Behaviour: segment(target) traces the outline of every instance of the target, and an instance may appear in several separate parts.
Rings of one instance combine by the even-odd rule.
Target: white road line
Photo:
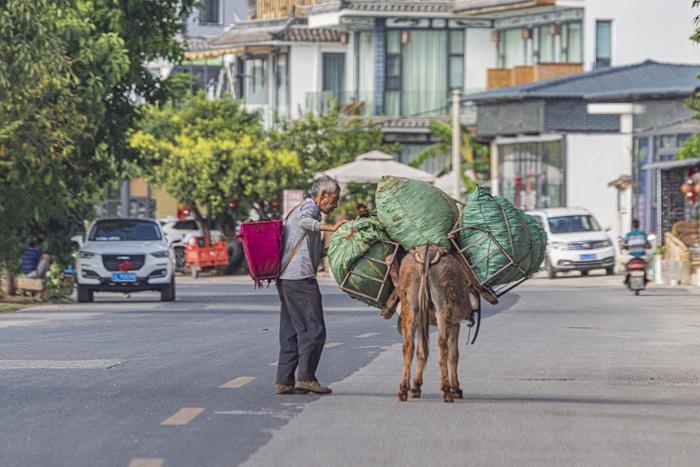
[[[324,348],[329,349],[342,345],[342,343],[336,342],[331,342],[333,343],[328,343],[324,345]]]
[[[219,388],[224,389],[236,389],[241,387],[255,380],[257,377],[241,376],[243,377],[238,377],[231,380],[219,386]]]
[[[0,370],[48,369],[108,369],[115,366],[121,365],[126,362],[119,360],[0,360]]]
[[[162,467],[164,464],[164,459],[160,458],[135,458],[130,462],[129,467]]]
[[[161,426],[183,426],[189,423],[204,412],[206,408],[196,407],[186,407],[179,410],[174,414],[165,420],[161,422]]]
[[[369,332],[365,333],[355,336],[357,338],[370,338],[379,335],[379,333],[375,332]]]
[[[269,366],[274,367],[278,366],[279,362],[280,361],[276,361],[271,363],[270,362]]]
[[[46,322],[49,320],[35,319],[30,319],[24,320],[14,319],[12,320],[4,320],[0,321],[0,328],[6,328],[18,326],[27,326],[39,323]]]

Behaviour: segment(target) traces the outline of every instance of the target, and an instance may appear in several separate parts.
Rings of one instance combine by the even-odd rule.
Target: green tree
[[[353,161],[357,156],[372,150],[381,150],[391,154],[397,152],[400,146],[396,144],[384,144],[381,125],[375,124],[369,124],[357,117],[347,117],[341,116],[338,105],[334,105],[331,110],[320,116],[309,114],[303,119],[280,122],[280,128],[274,132],[272,139],[275,144],[294,152],[298,155],[301,169],[294,181],[297,188],[305,188],[309,186],[317,172],[329,169]]]
[[[677,157],[680,159],[687,159],[700,157],[700,135],[695,134],[685,142]],[[692,118],[700,119],[700,92],[686,101],[686,106],[691,109],[697,112]],[[694,22],[697,27],[689,39],[696,43],[700,43],[700,14],[694,18]],[[700,7],[700,0],[693,0],[692,7],[696,8]]]
[[[472,191],[478,182],[489,178],[490,160],[488,148],[483,145],[476,143],[467,128],[461,127],[461,144],[460,152],[462,156],[462,177],[467,191]],[[430,146],[417,155],[410,163],[411,166],[418,168],[429,161],[438,161],[442,168],[436,175],[440,176],[444,175],[452,170],[451,150],[452,146],[452,127],[447,123],[437,120],[433,120],[430,125],[431,134],[437,139],[436,143]]]
[[[130,136],[131,147],[139,153],[143,176],[156,185],[165,189],[181,203],[193,206],[195,215],[205,229],[211,226],[203,222],[204,217],[229,233],[235,226],[235,220],[244,219],[252,208],[263,218],[280,216],[282,189],[290,186],[300,169],[299,159],[293,151],[270,145],[257,113],[244,111],[237,102],[228,100],[209,100],[200,94],[177,104],[144,107],[138,129]]]
[[[0,9],[0,218],[0,234],[4,239],[0,252],[0,262],[15,264],[20,251],[32,236],[48,238],[50,252],[57,255],[69,252],[68,238],[89,214],[103,186],[115,177],[124,162],[134,156],[126,141],[126,135],[138,116],[135,95],[153,103],[166,99],[169,88],[146,69],[146,62],[158,58],[177,59],[182,51],[174,36],[181,30],[181,14],[189,11],[195,0],[137,0],[128,2],[109,0],[3,0]]]

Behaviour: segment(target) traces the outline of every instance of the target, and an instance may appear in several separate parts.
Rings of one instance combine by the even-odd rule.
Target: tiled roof
[[[299,18],[282,18],[284,19],[248,21],[236,24],[221,35],[208,41],[208,46],[213,49],[269,43],[274,41],[293,42],[340,42],[342,32],[330,29],[318,28],[307,28],[305,19]]]
[[[555,5],[555,0],[457,0],[454,9],[457,12],[465,14],[493,13],[501,11],[508,11],[517,9],[532,8],[540,6]]]
[[[649,60],[641,63],[601,69],[558,78],[468,95],[463,98],[464,101],[486,102],[491,101],[509,101],[533,98],[581,98],[593,101],[608,101],[673,96],[692,95],[700,86],[700,81],[697,77],[700,73],[700,64],[678,64],[662,63]]]
[[[321,13],[329,11],[337,11],[345,9],[357,11],[384,13],[451,13],[455,5],[455,1],[428,1],[406,0],[383,1],[377,0],[347,0],[343,1],[337,1],[317,3],[308,9],[310,13]]]

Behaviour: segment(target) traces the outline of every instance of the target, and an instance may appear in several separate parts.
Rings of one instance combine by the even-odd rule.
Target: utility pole
[[[458,200],[461,200],[461,192],[460,188],[461,174],[461,137],[460,118],[461,94],[459,90],[454,90],[452,93],[452,197]]]

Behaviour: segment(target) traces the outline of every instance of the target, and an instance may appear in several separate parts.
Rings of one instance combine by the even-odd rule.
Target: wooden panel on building
[[[516,66],[513,70],[513,85],[519,85],[523,84],[530,83],[536,80],[536,67],[532,66]]]
[[[512,86],[514,82],[513,73],[513,69],[503,68],[492,69],[487,69],[487,89],[494,89]]]
[[[297,7],[312,5],[315,0],[257,0],[256,15],[258,19],[268,19],[285,17],[290,16],[303,16],[303,10]]]
[[[583,72],[583,63],[540,63],[534,67],[535,69],[535,75],[533,81],[537,81],[551,79],[566,76]]]

